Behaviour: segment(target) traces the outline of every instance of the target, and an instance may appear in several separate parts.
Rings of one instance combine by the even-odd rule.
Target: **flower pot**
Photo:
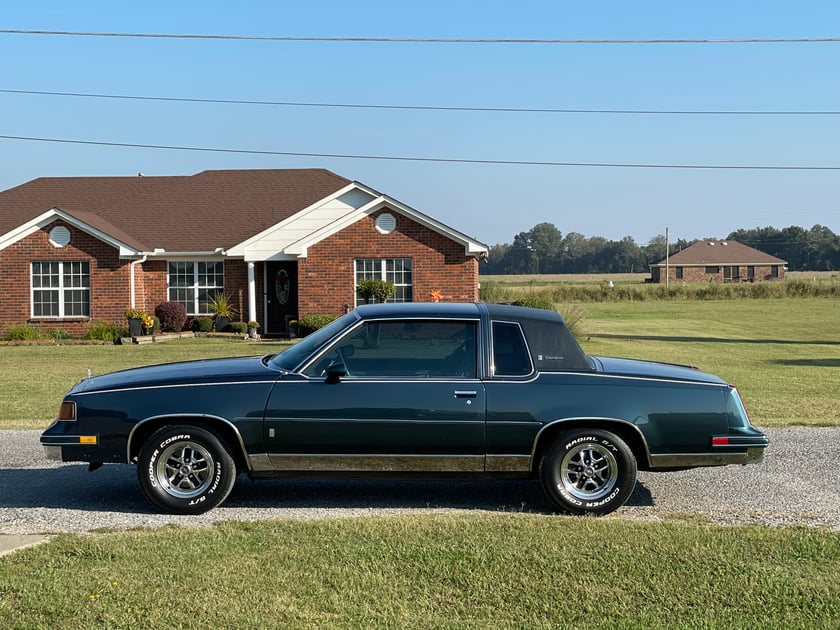
[[[225,316],[217,316],[215,319],[215,328],[216,332],[222,332],[228,326],[230,322],[230,318]]]
[[[129,328],[129,336],[134,337],[143,336],[143,327],[141,318],[133,318],[128,320]]]
[[[253,339],[257,338],[257,328],[255,327],[248,327],[247,331],[248,337]]]

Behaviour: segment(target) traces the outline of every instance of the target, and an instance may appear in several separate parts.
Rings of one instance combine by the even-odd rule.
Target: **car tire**
[[[219,505],[226,499],[233,487],[236,476],[235,462],[223,439],[211,430],[189,425],[175,425],[161,428],[143,444],[138,457],[138,478],[143,493],[150,502],[162,511],[173,514],[190,515],[201,514]]]
[[[539,473],[545,494],[561,512],[574,515],[603,515],[615,510],[625,503],[634,490],[637,470],[636,459],[628,445],[618,436],[606,430],[582,428],[568,431],[559,435],[544,453],[540,463]]]

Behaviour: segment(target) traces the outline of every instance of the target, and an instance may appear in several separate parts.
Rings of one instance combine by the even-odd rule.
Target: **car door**
[[[266,445],[275,470],[386,472],[448,472],[483,471],[485,444],[485,392],[478,375],[478,320],[400,319],[363,321],[303,367],[298,378],[280,380],[272,392],[265,412]]]

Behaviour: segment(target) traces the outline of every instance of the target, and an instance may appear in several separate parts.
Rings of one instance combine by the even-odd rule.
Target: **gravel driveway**
[[[187,517],[157,514],[140,494],[134,466],[108,465],[90,474],[84,464],[63,464],[46,460],[38,440],[40,431],[1,431],[0,436],[0,534],[29,534],[90,531],[99,528],[157,527],[169,524],[206,525],[219,521],[303,518],[328,518],[419,510],[518,511],[552,513],[536,481],[497,482],[288,481],[284,480],[252,482],[242,475],[224,506],[203,515]],[[608,518],[658,520],[682,514],[728,524],[760,523],[774,525],[802,524],[824,526],[840,531],[840,428],[793,428],[767,430],[772,442],[761,464],[665,473],[640,473],[637,488],[627,504]]]

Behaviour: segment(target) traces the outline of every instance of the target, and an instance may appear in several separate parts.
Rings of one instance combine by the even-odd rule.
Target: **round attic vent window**
[[[71,239],[71,235],[69,229],[64,226],[56,226],[49,232],[49,242],[55,247],[62,248],[69,244]]]
[[[383,234],[390,234],[396,227],[396,218],[391,213],[383,213],[378,216],[376,220],[376,229]]]

